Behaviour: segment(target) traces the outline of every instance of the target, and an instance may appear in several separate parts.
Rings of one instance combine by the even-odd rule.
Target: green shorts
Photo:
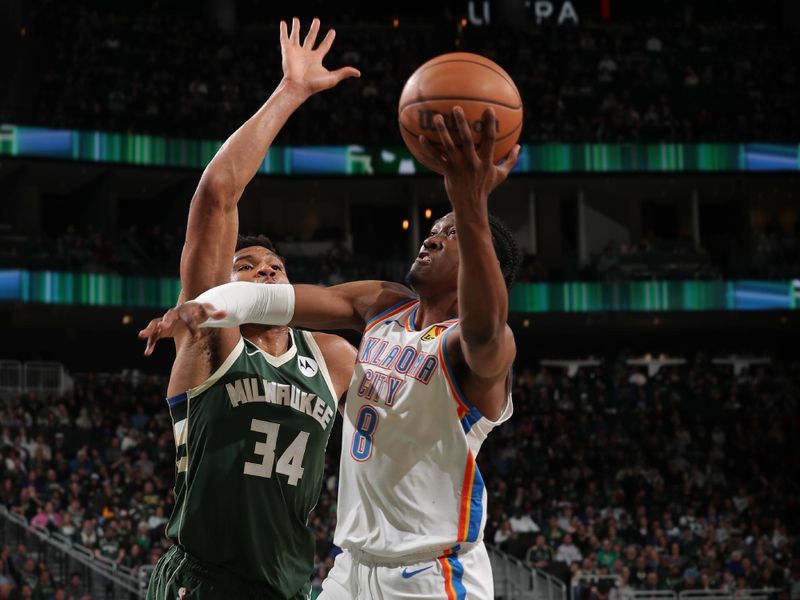
[[[300,591],[290,597],[279,596],[268,585],[245,581],[230,572],[199,562],[175,544],[159,560],[152,573],[149,583],[146,598],[148,600],[307,600],[311,598],[310,580]]]

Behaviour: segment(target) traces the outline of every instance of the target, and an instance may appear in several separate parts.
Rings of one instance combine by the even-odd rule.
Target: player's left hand
[[[319,19],[313,19],[304,41],[300,43],[300,21],[295,17],[292,21],[291,31],[287,33],[287,25],[285,21],[280,21],[280,42],[282,58],[283,82],[302,95],[304,99],[320,91],[334,87],[343,80],[352,77],[360,77],[360,72],[355,68],[348,66],[330,71],[321,64],[333,44],[335,33],[334,29],[329,30],[325,37],[316,49],[314,47],[320,27]]]
[[[208,303],[201,303],[193,301],[188,301],[168,310],[162,317],[151,320],[146,328],[139,332],[138,337],[147,340],[144,356],[150,356],[159,339],[175,337],[178,330],[182,327],[188,330],[193,339],[197,340],[200,336],[199,325],[210,319],[221,319],[228,315],[225,310],[218,310]]]
[[[463,202],[484,204],[490,193],[506,179],[518,160],[520,145],[515,145],[506,157],[495,165],[493,158],[496,135],[496,117],[493,109],[487,107],[482,116],[482,134],[480,143],[476,148],[469,125],[463,110],[460,106],[454,106],[452,113],[457,129],[457,145],[446,127],[444,119],[441,115],[436,115],[433,120],[443,148],[437,149],[425,136],[420,136],[419,140],[426,158],[438,166],[445,177],[445,186],[452,205]]]

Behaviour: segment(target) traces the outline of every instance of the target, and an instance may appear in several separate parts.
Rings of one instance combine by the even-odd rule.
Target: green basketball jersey
[[[243,338],[217,371],[203,384],[168,400],[175,434],[177,460],[174,510],[167,527],[167,536],[197,559],[223,568],[245,580],[265,583],[279,597],[290,597],[309,581],[313,566],[314,540],[306,521],[318,498],[323,477],[325,449],[335,418],[337,405],[334,389],[321,352],[310,333],[291,329],[292,345],[284,355],[274,358]]]

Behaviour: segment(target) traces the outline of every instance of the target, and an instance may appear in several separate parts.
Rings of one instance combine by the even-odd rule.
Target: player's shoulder
[[[448,333],[447,342],[452,343],[455,341],[460,341],[462,333],[461,332],[461,321],[458,319],[452,319],[443,323],[446,327],[445,331]],[[514,331],[508,323],[506,323],[502,332],[502,339],[507,343],[516,344]]]
[[[334,334],[319,332],[307,332],[315,341],[320,351],[331,376],[337,398],[341,398],[346,391],[350,381],[356,359],[357,351],[345,338]]]
[[[412,305],[419,300],[418,296],[409,288],[401,284],[390,282],[382,282],[384,285],[369,307],[365,312],[365,321],[367,325],[374,323],[404,308]]]
[[[338,335],[320,332],[306,332],[306,335],[310,335],[318,347],[326,364],[333,370],[340,370],[352,372],[357,352],[356,348],[344,338]]]
[[[306,335],[310,335],[314,340],[324,355],[334,352],[355,352],[355,348],[344,338],[338,335],[315,331],[313,332],[306,332]]]
[[[384,313],[400,305],[417,299],[416,293],[404,285],[394,282],[378,280],[362,280],[364,281],[350,282],[333,287],[343,292],[352,300],[357,311],[365,323],[369,322]]]

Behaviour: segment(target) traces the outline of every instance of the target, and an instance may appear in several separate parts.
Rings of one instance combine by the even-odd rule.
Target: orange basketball
[[[495,163],[505,157],[517,142],[521,132],[523,113],[521,98],[515,84],[506,72],[494,62],[482,56],[470,53],[457,52],[444,54],[427,61],[414,72],[405,84],[399,103],[399,123],[402,136],[407,146],[416,159],[433,170],[439,170],[421,155],[418,136],[423,135],[437,147],[442,148],[433,121],[434,114],[441,113],[445,118],[445,122],[454,142],[458,143],[457,130],[452,115],[452,108],[457,105],[462,107],[472,130],[474,143],[479,143],[481,136],[481,116],[487,107],[493,107],[497,120],[496,143],[494,153]]]

